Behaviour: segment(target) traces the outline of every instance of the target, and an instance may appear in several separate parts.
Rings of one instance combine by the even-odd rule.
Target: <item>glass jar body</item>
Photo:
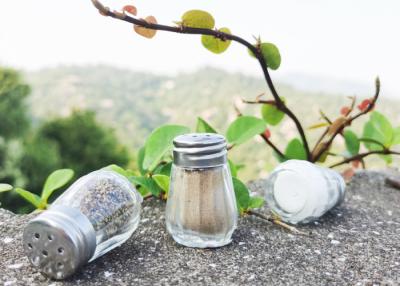
[[[75,209],[85,216],[90,222],[93,227],[96,238],[96,247],[93,255],[90,260],[91,261],[120,245],[128,239],[136,229],[140,219],[140,215],[142,198],[131,183],[124,177],[112,171],[99,170],[82,177],[67,189],[52,205],[52,207],[57,207],[61,206]]]
[[[344,200],[345,184],[342,177],[336,172],[330,169],[319,166],[306,161],[296,160],[288,160],[277,167],[271,174],[268,179],[265,191],[265,198],[272,211],[280,216],[282,220],[293,224],[302,223],[307,223],[316,220]]]
[[[192,168],[177,166],[173,163],[171,171],[171,180],[170,187],[166,209],[166,223],[167,229],[177,243],[190,247],[206,248],[209,247],[219,247],[230,243],[232,234],[237,225],[237,211],[236,202],[230,170],[226,164],[220,166],[203,168]]]

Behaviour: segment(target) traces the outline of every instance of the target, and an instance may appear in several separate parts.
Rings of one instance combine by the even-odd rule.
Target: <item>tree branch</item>
[[[275,144],[274,145],[265,134],[260,134],[260,135],[269,146],[283,159],[286,159],[286,157],[279,149]]]
[[[275,100],[264,100],[258,99],[254,101],[253,101],[242,99],[242,102],[248,104],[263,104],[276,105],[276,104]]]
[[[247,212],[249,213],[247,214],[252,215],[280,226],[288,230],[293,233],[301,235],[309,236],[311,234],[298,230],[296,227],[288,225],[279,219],[268,216],[265,215],[252,210],[251,210]]]
[[[371,100],[371,102],[366,109],[362,110],[358,113],[355,115],[344,120],[340,127],[336,129],[326,142],[323,142],[324,146],[313,156],[313,161],[315,162],[319,160],[319,159],[326,150],[328,150],[336,136],[342,132],[345,127],[351,125],[352,122],[356,119],[363,115],[367,114],[368,112],[372,111],[379,96],[380,90],[380,82],[379,78],[376,78],[375,84],[375,88],[376,88],[374,97]]]
[[[142,19],[137,19],[117,11],[112,11],[97,0],[91,0],[93,4],[99,11],[102,15],[107,16],[150,29],[177,33],[188,34],[208,35],[213,36],[222,40],[231,40],[241,44],[248,48],[256,57],[261,67],[267,84],[276,103],[277,108],[283,112],[292,119],[299,133],[307,155],[308,160],[311,160],[311,155],[307,139],[303,128],[300,122],[293,112],[288,108],[278,94],[273,83],[267,67],[267,63],[261,53],[260,49],[242,38],[235,35],[226,33],[216,30],[189,27],[185,26],[180,26],[174,27],[165,25],[150,23]]]
[[[397,177],[389,177],[385,179],[385,183],[390,186],[399,190],[400,190],[400,179]]]
[[[344,160],[334,164],[328,167],[332,168],[357,160],[361,160],[366,157],[370,155],[376,154],[389,155],[389,154],[400,155],[400,152],[395,151],[391,150],[383,149],[385,150],[376,150],[358,154],[354,156],[347,158]]]
[[[378,141],[374,139],[370,138],[359,138],[359,141],[364,142],[375,144],[383,148],[384,149],[386,148],[385,145]]]
[[[319,110],[319,112],[321,116],[321,118],[325,120],[325,121],[331,125],[332,123],[332,122],[326,114],[321,110]]]

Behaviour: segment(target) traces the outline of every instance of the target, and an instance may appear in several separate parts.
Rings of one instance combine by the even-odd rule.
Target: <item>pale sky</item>
[[[252,41],[252,35],[261,35],[263,40],[275,43],[280,49],[282,56],[282,64],[280,69],[272,73],[274,79],[297,73],[327,77],[370,85],[372,90],[374,77],[379,74],[383,87],[383,96],[391,95],[400,98],[399,74],[400,60],[400,1],[394,0],[252,0],[241,1],[223,0],[216,1],[182,0],[138,0],[134,2],[138,9],[140,16],[154,15],[160,23],[168,24],[180,19],[181,13],[191,9],[202,9],[208,11],[214,15],[218,27],[228,26],[233,33]],[[204,49],[201,45],[199,36],[188,36],[163,32],[159,32],[154,39],[148,40],[133,33],[131,25],[99,15],[89,0],[0,0],[0,64],[28,70],[54,66],[61,64],[107,64],[136,70],[169,73],[190,70],[207,65],[250,74],[261,75],[257,62],[249,57],[245,49],[237,44],[232,44],[229,50],[221,55],[215,55]],[[131,1],[108,0],[103,3],[118,9]]]

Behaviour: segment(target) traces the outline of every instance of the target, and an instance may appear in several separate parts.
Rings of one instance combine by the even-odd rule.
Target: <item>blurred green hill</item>
[[[29,101],[34,123],[60,116],[67,116],[75,109],[88,109],[96,112],[97,119],[104,124],[116,129],[117,136],[132,151],[136,150],[144,141],[153,128],[166,123],[175,123],[187,125],[194,128],[197,116],[204,118],[223,134],[228,124],[236,115],[232,104],[236,104],[243,113],[259,115],[260,106],[242,104],[241,98],[251,100],[261,93],[266,92],[266,87],[263,79],[211,68],[204,68],[192,73],[184,73],[173,76],[162,76],[105,66],[73,66],[47,69],[24,74],[33,91]],[[319,113],[320,108],[331,118],[338,116],[340,108],[350,101],[345,97],[355,94],[329,94],[329,90],[324,93],[309,92],[296,89],[288,85],[278,83],[276,88],[306,127],[321,121]],[[247,166],[242,172],[243,179],[252,179],[266,174],[276,163],[269,148],[257,138],[254,143],[249,143],[232,151],[234,160]],[[278,127],[272,129],[272,140],[284,150],[287,141],[297,135],[291,120],[286,120]],[[388,116],[396,125],[400,125],[400,114],[397,107],[399,102],[380,98],[377,108]],[[308,137],[313,141],[318,137],[320,130],[309,130]],[[370,159],[372,166],[381,166],[380,160]],[[359,132],[362,120],[352,128]],[[371,90],[371,97],[375,91]]]

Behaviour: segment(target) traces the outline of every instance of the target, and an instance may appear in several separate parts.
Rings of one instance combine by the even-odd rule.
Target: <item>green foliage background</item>
[[[11,69],[0,69],[0,182],[27,189],[33,193],[39,194],[46,178],[52,171],[66,167],[74,169],[77,177],[112,163],[126,166],[130,160],[128,150],[118,142],[113,130],[98,123],[95,117],[95,113],[91,111],[80,111],[74,110],[69,116],[61,118],[57,117],[45,121],[49,118],[41,118],[37,120],[33,120],[28,112],[28,105],[26,100],[30,92],[30,88],[21,77],[19,73]],[[17,212],[27,212],[33,208],[13,192],[0,193],[1,206]],[[35,123],[35,127],[30,129],[31,121]]]
[[[236,73],[231,73],[213,68],[204,68],[196,71],[170,76],[157,75],[105,66],[86,66],[82,67],[64,67],[43,70],[27,74],[28,81],[32,86],[33,92],[29,99],[34,119],[39,120],[60,115],[69,115],[74,108],[94,110],[99,121],[114,128],[118,137],[131,150],[139,150],[152,130],[164,124],[177,124],[189,126],[193,129],[196,125],[197,116],[202,117],[220,133],[224,133],[229,125],[237,117],[232,104],[237,105],[244,114],[261,117],[260,105],[244,105],[240,99],[252,100],[262,92],[266,92],[266,99],[271,99],[263,79]],[[288,105],[298,116],[305,127],[313,125],[319,117],[319,108],[323,109],[327,115],[333,119],[337,117],[342,106],[350,104],[346,96],[355,94],[334,94],[302,91],[285,84],[278,84],[277,88]],[[254,179],[265,175],[278,163],[272,152],[260,138],[251,141],[231,150],[231,158],[237,163],[243,163],[247,166],[240,170],[240,177],[244,180]],[[272,134],[271,140],[275,142],[284,150],[289,141],[298,136],[294,125],[285,117],[278,126],[268,125]],[[400,120],[400,115],[397,110],[398,102],[381,97],[376,108],[388,117],[396,125]],[[363,124],[368,120],[367,116],[353,123],[351,129],[361,135]],[[369,167],[382,167],[386,165],[378,158],[373,156],[367,159]],[[310,141],[314,143],[324,129],[306,131]],[[339,138],[332,151],[344,151],[345,141]],[[371,85],[371,93],[357,96],[371,97],[374,91]]]
[[[105,66],[87,66],[83,67],[62,67],[42,70],[21,75],[9,69],[1,69],[0,94],[0,126],[0,182],[22,187],[37,194],[41,192],[44,181],[51,171],[60,168],[72,168],[76,173],[75,178],[96,169],[112,164],[135,169],[137,165],[135,155],[154,128],[167,123],[189,126],[194,130],[198,116],[202,117],[220,133],[225,133],[229,123],[236,119],[233,103],[245,114],[263,117],[259,105],[244,105],[240,99],[252,100],[266,88],[262,79],[210,68],[206,68],[190,73],[183,73],[173,77],[137,72]],[[334,119],[342,106],[347,105],[348,101],[344,95],[303,92],[282,84],[277,87],[287,103],[300,118],[305,127],[312,125],[319,116],[319,108],[323,107],[326,114]],[[245,168],[240,168],[240,178],[244,181],[264,176],[278,163],[272,152],[259,137],[230,151],[230,158],[237,164],[245,164]],[[297,134],[292,122],[283,118],[283,122],[276,126],[268,125],[272,134],[271,138],[282,150]],[[11,194],[1,194],[2,205],[16,211],[30,211],[24,201]],[[393,122],[400,122],[399,115],[396,111],[396,102],[381,98],[377,107]],[[362,126],[367,121],[368,117],[355,123],[351,129],[358,134],[362,134]],[[366,160],[369,166],[384,166],[384,162],[375,156]],[[321,130],[307,131],[311,143],[319,137]],[[345,149],[346,140],[338,140],[332,151]],[[395,156],[393,165],[399,162]]]

